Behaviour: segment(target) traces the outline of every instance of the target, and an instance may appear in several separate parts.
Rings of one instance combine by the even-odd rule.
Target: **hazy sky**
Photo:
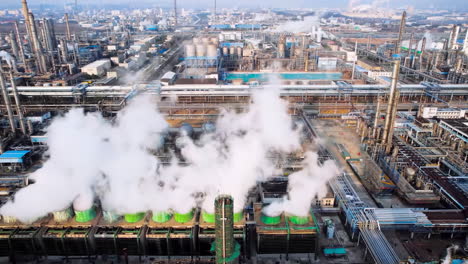
[[[217,0],[218,6],[223,7],[281,7],[292,8],[305,7],[309,8],[318,7],[347,7],[349,0],[329,0],[325,1],[321,0],[240,0],[233,1],[229,0]],[[393,7],[400,7],[408,5],[425,8],[429,7],[449,9],[467,9],[467,0],[388,0]],[[98,3],[109,4],[128,4],[129,6],[133,6],[137,3],[142,4],[148,4],[148,6],[160,5],[161,6],[168,6],[173,0],[86,0],[78,0],[78,3],[86,4],[87,3],[94,4]],[[198,7],[211,7],[214,0],[178,0],[178,4],[181,8],[185,7],[189,8]],[[65,0],[61,1],[53,0],[27,0],[31,5],[42,4],[54,4],[72,2],[72,0]],[[0,6],[7,7],[17,6],[20,7],[21,0],[0,0]],[[362,0],[357,2],[364,3],[362,4],[374,2],[370,0]],[[373,0],[379,2],[385,2],[385,0]]]

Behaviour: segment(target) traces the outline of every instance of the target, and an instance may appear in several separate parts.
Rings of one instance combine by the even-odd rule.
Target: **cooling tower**
[[[76,222],[85,223],[83,222],[88,222],[92,220],[96,217],[96,212],[93,206],[87,210],[81,211],[74,210],[75,216],[75,218]]]
[[[54,221],[59,222],[64,222],[68,221],[72,216],[73,218],[73,210],[70,208],[68,208],[61,211],[53,212],[53,215]]]
[[[192,219],[194,215],[193,210],[190,211],[186,213],[177,213],[177,211],[174,215],[174,220],[179,223],[186,223],[192,220]]]
[[[288,218],[291,223],[298,225],[304,225],[308,223],[309,222],[308,217],[309,216],[289,216]]]
[[[125,214],[124,217],[125,221],[129,223],[135,223],[140,221],[144,218],[145,214],[144,212],[138,212],[140,213],[129,214]]]
[[[103,216],[104,220],[108,223],[112,223],[116,222],[120,220],[121,216],[113,212],[109,211],[103,211]]]
[[[210,223],[214,223],[215,221],[215,214],[213,213],[209,213],[205,211],[203,211],[202,214],[202,218],[205,222]]]
[[[165,211],[161,211],[157,212],[153,211],[152,220],[157,223],[163,223],[167,222],[171,219],[172,215],[169,213]]]
[[[281,215],[277,216],[268,216],[264,214],[261,215],[261,220],[264,224],[269,225],[276,225],[280,223],[281,221]]]

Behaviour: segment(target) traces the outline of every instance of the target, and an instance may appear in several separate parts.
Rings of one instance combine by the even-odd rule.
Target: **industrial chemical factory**
[[[227,263],[370,263],[387,264],[410,263],[468,263],[468,12],[387,7],[376,1],[369,5],[350,0],[347,9],[249,9],[220,7],[216,1],[205,8],[192,9],[175,0],[166,6],[106,7],[66,1],[60,6],[37,5],[31,0],[14,0],[16,4],[0,11],[0,262],[23,263]]]

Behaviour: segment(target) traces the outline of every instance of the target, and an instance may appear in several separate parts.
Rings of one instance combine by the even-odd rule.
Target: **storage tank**
[[[224,56],[228,56],[229,54],[229,50],[227,46],[224,46],[222,50]]]
[[[410,182],[414,180],[416,174],[416,170],[415,169],[411,167],[407,167],[405,170],[405,175],[408,182]]]
[[[196,47],[196,56],[198,57],[202,57],[206,56],[206,45],[202,44],[197,44]]]
[[[201,40],[203,44],[208,44],[210,41],[211,40],[207,37],[203,37]]]
[[[186,57],[194,57],[196,53],[195,52],[195,45],[189,44],[188,43],[185,47],[185,51]]]
[[[182,213],[176,212],[174,215],[174,220],[179,223],[186,223],[192,220],[193,216],[193,210],[188,211],[190,212]]]
[[[207,47],[207,57],[217,57],[217,47],[215,45],[211,44],[210,43]]]
[[[193,38],[193,43],[196,44],[197,44],[201,42],[200,38],[196,37]]]
[[[242,49],[243,51],[242,47],[237,47],[237,56],[242,57]]]
[[[237,53],[235,53],[236,51],[235,47],[230,47],[230,51],[229,52],[231,56],[233,56]]]
[[[172,218],[172,214],[166,211],[153,211],[152,220],[157,223],[163,223],[167,222]]]

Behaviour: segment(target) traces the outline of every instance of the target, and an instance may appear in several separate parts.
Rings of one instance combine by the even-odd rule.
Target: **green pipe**
[[[161,212],[153,212],[152,220],[157,223],[163,223],[167,222],[171,219],[172,215],[170,213],[163,211],[159,211]]]

